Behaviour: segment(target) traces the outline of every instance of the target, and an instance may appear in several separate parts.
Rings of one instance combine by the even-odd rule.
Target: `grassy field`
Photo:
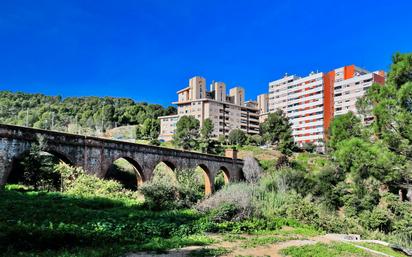
[[[281,242],[298,237],[302,238],[319,234],[319,232],[306,226],[301,226],[294,222],[274,220],[269,224],[259,221],[213,223],[207,217],[194,210],[156,211],[149,211],[142,201],[125,198],[119,199],[77,197],[66,193],[34,191],[28,190],[20,186],[7,185],[5,189],[0,190],[0,208],[4,211],[0,212],[0,256],[119,256],[131,252],[164,252],[168,250],[188,246],[202,246],[189,254],[193,256],[218,256],[232,251],[237,248],[251,248]],[[217,243],[238,241],[233,249],[220,247]],[[284,224],[295,226],[285,230],[281,229]],[[208,231],[214,232],[211,237]],[[265,227],[273,228],[266,231]]]
[[[336,243],[330,244],[316,243],[318,244],[311,245],[291,247],[282,250],[282,254],[293,257],[314,257],[312,256],[321,257],[341,257],[345,256],[349,257],[367,257],[374,256],[372,254],[347,243]]]
[[[358,243],[358,245],[369,248],[370,249],[384,253],[394,257],[405,257],[406,255],[393,249],[389,247],[373,243]]]
[[[188,210],[155,212],[147,211],[141,202],[130,200],[114,200],[98,198],[78,198],[74,196],[57,193],[38,192],[6,189],[0,191],[0,207],[2,211],[0,215],[0,256],[118,256],[122,253],[145,250],[152,251],[159,251],[187,245],[201,245],[210,243],[210,239],[198,233],[201,229],[202,216],[194,211]]]

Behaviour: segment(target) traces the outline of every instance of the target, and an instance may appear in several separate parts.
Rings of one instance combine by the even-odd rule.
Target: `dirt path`
[[[339,241],[341,242],[346,240],[340,236],[332,234],[323,235],[307,238],[297,235],[297,237],[302,237],[302,238],[287,240],[275,243],[271,243],[249,247],[245,246],[244,243],[251,239],[261,237],[270,238],[271,235],[256,236],[244,235],[242,239],[234,240],[223,240],[221,235],[211,235],[217,242],[206,246],[191,246],[178,249],[174,249],[165,254],[141,253],[134,253],[125,256],[128,257],[142,257],[151,256],[168,257],[201,256],[213,256],[213,249],[226,249],[230,251],[230,253],[224,254],[219,254],[219,256],[233,257],[238,256],[260,256],[281,257],[281,250],[293,246],[301,246],[319,243],[323,243],[327,244]],[[372,256],[389,256],[366,248],[366,251],[370,250]],[[279,235],[272,235],[278,239]],[[207,251],[211,251],[209,255]]]

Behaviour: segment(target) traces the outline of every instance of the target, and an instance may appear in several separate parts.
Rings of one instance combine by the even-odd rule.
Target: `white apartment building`
[[[178,91],[178,101],[172,103],[177,105],[177,115],[159,117],[161,124],[161,128],[159,140],[167,141],[171,141],[176,128],[176,124],[180,117],[185,116],[192,116],[200,121],[200,126],[202,126],[205,119],[210,118],[214,126],[214,130],[212,136],[216,138],[221,135],[227,135],[232,129],[240,129],[249,134],[259,134],[259,107],[257,102],[251,101],[245,102],[245,92],[243,88],[237,87],[230,89],[228,96],[226,93],[226,85],[222,82],[212,82],[209,92],[206,88],[206,80],[198,76],[190,79],[188,86]]]
[[[269,83],[269,108],[268,112],[274,112],[279,109],[283,111],[290,120],[292,127],[292,134],[296,143],[300,145],[311,142],[322,146],[331,121],[335,115],[339,115],[351,111],[356,113],[356,103],[357,99],[364,95],[367,89],[374,83],[384,84],[384,73],[381,71],[373,73],[352,65],[336,69],[327,73],[319,72],[311,72],[307,77],[300,77],[293,75],[286,75],[282,78]],[[261,113],[261,122],[267,117],[267,113]]]

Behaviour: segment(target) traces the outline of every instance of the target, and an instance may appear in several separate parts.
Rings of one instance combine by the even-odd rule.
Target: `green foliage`
[[[145,198],[145,202],[150,209],[157,210],[161,210],[176,209],[179,197],[178,186],[174,178],[172,177],[164,171],[160,171],[155,173],[151,180],[143,184],[140,189]]]
[[[204,197],[205,192],[205,188],[204,176],[202,171],[189,169],[176,170],[176,178],[178,183],[179,203],[179,208],[190,208]]]
[[[377,207],[371,211],[367,210],[363,212],[360,216],[360,219],[362,224],[365,228],[374,231],[372,230],[377,230],[382,231],[388,233],[391,229],[391,220],[390,213],[388,210]]]
[[[248,145],[257,146],[261,146],[263,144],[263,140],[262,136],[258,135],[249,135],[248,133],[246,143]]]
[[[295,147],[292,135],[292,129],[288,119],[284,113],[280,110],[269,114],[267,119],[260,125],[261,134],[263,139],[267,144],[276,145],[277,147],[283,154],[290,155],[295,148]]]
[[[211,137],[212,133],[214,129],[214,126],[211,119],[209,118],[208,118],[203,121],[203,125],[201,129],[200,134],[202,138],[207,138]]]
[[[210,120],[209,118],[204,120],[203,125],[200,132],[199,149],[202,153],[214,154],[218,155],[223,153],[223,148],[220,142],[216,140],[211,138],[214,128],[211,118]]]
[[[53,193],[26,191],[21,192],[10,189],[0,191],[0,206],[4,211],[0,213],[0,256],[113,256],[113,257],[139,251],[160,251],[190,245],[202,245],[210,243],[210,239],[199,235],[202,220],[202,216],[193,211],[184,210],[168,212],[154,212],[148,211],[138,202],[125,199],[112,197],[108,198],[84,197],[63,193]]]
[[[363,256],[367,257],[372,255],[371,254],[350,244],[346,243],[336,243],[328,244],[318,243],[314,245],[299,246],[289,247],[280,251],[285,255],[293,257],[310,257],[314,256],[321,257],[337,257],[346,256],[359,257]]]
[[[394,85],[398,88],[399,88],[406,83],[412,81],[412,53],[407,54],[403,54],[397,53],[393,56],[392,61],[391,70],[388,74],[388,83]]]
[[[27,186],[31,186],[36,190],[40,190],[55,191],[60,189],[60,175],[55,171],[54,167],[59,161],[59,159],[52,155],[43,151],[45,144],[41,139],[40,142],[32,145],[32,146],[28,153],[23,155],[22,159],[16,163],[16,166],[14,172],[16,173],[10,175],[9,182],[14,183],[21,183]]]
[[[136,125],[142,125],[148,119],[152,119],[157,120],[158,116],[170,115],[176,113],[176,109],[172,107],[165,108],[160,105],[143,103],[137,103],[131,99],[107,97],[102,98],[96,97],[75,97],[63,98],[59,96],[47,96],[40,94],[30,94],[18,92],[14,93],[9,91],[0,91],[0,123],[19,125],[26,125],[37,128],[48,129],[94,135],[99,131],[106,130],[115,126]]]
[[[141,138],[148,140],[157,140],[158,137],[160,133],[160,119],[150,118],[148,120],[147,118],[139,129],[139,132],[137,132],[137,136],[140,136],[136,139],[143,139]]]
[[[145,198],[145,201],[149,208],[156,210],[164,210],[190,207],[195,204],[204,197],[204,181],[201,174],[197,170],[186,169],[182,170],[177,170],[175,174],[176,176],[165,170],[158,170],[150,181],[144,183],[140,189]]]
[[[191,252],[189,256],[194,257],[202,257],[215,256],[219,256],[227,254],[231,252],[232,251],[223,247],[218,247],[220,248],[205,248]]]
[[[101,179],[93,175],[86,174],[81,168],[76,167],[72,167],[65,164],[60,164],[55,167],[56,171],[60,173],[62,177],[62,186],[65,193],[73,195],[83,197],[102,197],[120,199],[132,199],[137,200],[140,196],[135,192],[124,189],[123,185],[117,181]]]
[[[196,208],[200,211],[206,213],[212,213],[213,219],[218,220],[242,220],[251,217],[254,210],[253,200],[254,186],[246,183],[230,183],[228,186],[224,187],[211,196],[205,199],[196,205]],[[220,217],[223,216],[224,218]]]
[[[333,155],[339,165],[345,172],[349,172],[356,183],[360,179],[365,179],[371,176],[380,181],[387,183],[398,181],[401,177],[400,171],[402,168],[402,159],[383,145],[377,142],[373,144],[362,139],[356,138],[342,141],[338,144],[338,148]]]
[[[196,149],[198,145],[199,131],[199,121],[195,118],[191,116],[182,116],[176,124],[176,130],[174,135],[173,138],[175,145],[182,148],[186,150],[192,149]]]
[[[316,152],[316,148],[317,148],[316,144],[315,144],[311,142],[307,143],[303,143],[303,144],[301,148],[303,151],[311,153],[315,153]]]
[[[121,183],[122,187],[129,190],[136,191],[138,185],[137,181],[141,179],[140,175],[135,167],[128,161],[126,159],[120,158],[113,162],[113,163],[109,168],[105,176],[105,179],[108,179],[115,180],[120,183]]]
[[[330,126],[329,130],[330,136],[328,144],[332,149],[336,149],[338,143],[344,140],[349,139],[353,137],[362,137],[362,127],[361,120],[351,112],[337,116],[333,120]]]
[[[395,250],[391,248],[391,247],[373,243],[367,243],[361,242],[363,243],[358,243],[356,244],[367,248],[373,250],[383,253],[384,253],[390,256],[397,257],[406,257],[406,255]]]
[[[246,134],[243,130],[239,129],[235,129],[231,130],[228,136],[228,140],[229,144],[234,145],[243,146],[246,142],[247,139]]]
[[[216,191],[220,190],[224,187],[226,182],[225,181],[225,176],[223,172],[224,171],[221,171],[215,176],[214,181],[214,190]]]

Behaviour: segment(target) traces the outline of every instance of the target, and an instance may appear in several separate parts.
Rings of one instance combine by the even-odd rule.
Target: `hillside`
[[[157,104],[140,103],[128,98],[102,97],[73,97],[63,98],[59,96],[48,96],[41,94],[31,94],[18,92],[4,91],[0,91],[0,123],[26,126],[45,129],[49,129],[89,135],[101,135],[101,132],[116,127],[132,125],[142,125],[147,120],[156,120],[159,116],[172,114],[177,111],[174,107],[165,108]]]

